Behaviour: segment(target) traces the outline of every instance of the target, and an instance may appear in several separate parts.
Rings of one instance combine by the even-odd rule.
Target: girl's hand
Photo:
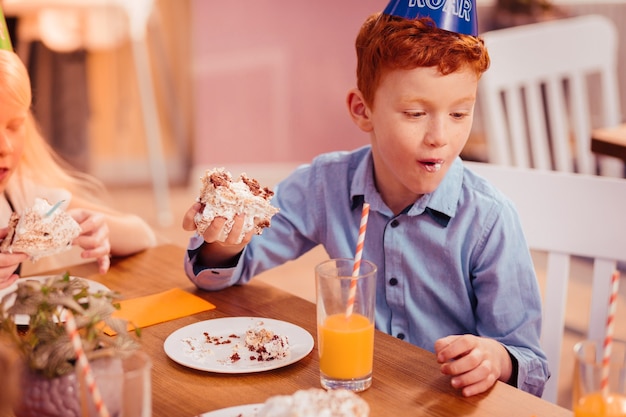
[[[81,234],[74,240],[73,244],[85,249],[81,254],[81,258],[96,258],[99,268],[99,273],[103,274],[107,272],[110,266],[110,257],[111,247],[109,239],[109,228],[104,215],[97,212],[84,209],[72,209],[67,211],[81,227]]]
[[[21,262],[23,262],[28,259],[28,255],[21,253],[0,253],[0,289],[8,287],[16,281],[19,277],[15,272]],[[3,239],[7,236],[8,228],[0,228],[0,239]]]

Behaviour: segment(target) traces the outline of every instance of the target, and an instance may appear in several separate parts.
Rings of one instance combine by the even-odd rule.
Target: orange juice
[[[607,398],[604,398],[601,393],[596,392],[583,396],[574,407],[574,417],[626,417],[626,396],[615,394],[609,394]]]
[[[350,379],[366,377],[372,373],[373,355],[374,324],[365,316],[354,313],[348,317],[344,314],[329,315],[320,327],[319,338],[320,369],[323,374],[330,378],[341,379]]]

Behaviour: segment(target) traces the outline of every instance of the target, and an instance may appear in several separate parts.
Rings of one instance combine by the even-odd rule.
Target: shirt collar
[[[457,157],[453,162],[441,183],[434,192],[422,196],[413,206],[409,212],[409,215],[416,214],[426,211],[436,220],[441,223],[442,218],[447,218],[446,224],[456,213],[463,183],[463,174],[464,168],[461,159]],[[432,211],[437,213],[435,216]]]
[[[433,193],[426,194],[416,201],[406,214],[412,216],[419,215],[425,212],[438,223],[445,227],[456,212],[463,182],[463,165],[461,159],[457,157],[453,162],[442,182]],[[370,204],[370,209],[390,217],[394,215],[383,201],[375,186],[373,174],[373,162],[370,148],[365,157],[361,159],[355,169],[350,191],[350,196],[353,208],[360,207],[365,200]]]
[[[381,196],[376,188],[373,174],[374,172],[371,148],[370,147],[364,157],[360,159],[354,171],[350,192],[350,197],[353,209],[361,207],[364,200],[370,204],[370,210],[379,212],[389,217],[393,216],[392,212],[382,200]]]

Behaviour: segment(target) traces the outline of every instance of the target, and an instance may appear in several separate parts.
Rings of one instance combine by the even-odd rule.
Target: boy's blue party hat
[[[478,36],[476,4],[476,0],[391,0],[383,12],[384,14],[396,16],[409,19],[413,19],[417,17],[430,17],[435,23],[438,28],[462,34]]]
[[[0,6],[0,49],[4,49],[6,50],[13,51],[12,45],[8,31],[7,25],[1,5]]]

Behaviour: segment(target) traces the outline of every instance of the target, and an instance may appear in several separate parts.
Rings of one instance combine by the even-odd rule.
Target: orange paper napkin
[[[215,308],[215,305],[199,297],[178,288],[174,288],[160,293],[142,297],[120,301],[120,309],[113,313],[113,317],[123,319],[128,321],[128,331],[132,330],[136,328],[141,328],[190,315]],[[104,332],[109,335],[116,335],[115,331],[107,327]]]

